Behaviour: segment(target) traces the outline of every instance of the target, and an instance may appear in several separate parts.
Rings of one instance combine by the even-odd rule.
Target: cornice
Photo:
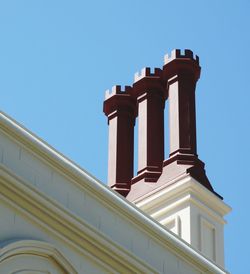
[[[19,124],[2,112],[0,112],[0,129],[7,133],[24,146],[28,148],[48,164],[57,169],[70,179],[72,184],[76,184],[93,195],[106,206],[112,209],[117,214],[121,215],[126,219],[137,226],[140,230],[146,233],[160,244],[175,254],[180,258],[192,264],[203,272],[223,274],[228,273],[207,259],[186,243],[167,230],[157,222],[130,203],[124,198],[107,187],[77,165],[64,156]],[[126,261],[132,260],[135,265],[140,265],[146,269],[150,269],[138,260],[134,258],[128,259],[131,255],[122,248],[107,239],[95,229],[87,224],[81,219],[74,216],[68,211],[55,202],[40,193],[34,188],[22,181],[21,179],[14,176],[4,168],[2,166],[0,174],[2,179],[0,180],[1,186],[0,191],[4,197],[16,207],[21,208],[23,213],[27,214],[41,224],[51,230],[66,241],[82,251],[87,248],[89,252],[100,252],[100,257],[107,256],[107,261],[112,261],[114,267],[118,267]],[[97,247],[93,247],[93,242],[88,239],[94,239],[94,242],[103,243]],[[114,254],[115,258],[109,257],[110,254]],[[119,257],[122,261],[117,262]],[[125,262],[124,268],[128,267]],[[149,273],[147,270],[142,273]],[[152,273],[157,273],[152,269]],[[35,217],[39,215],[39,219]],[[9,183],[6,183],[8,178]]]
[[[217,213],[221,217],[222,217],[230,212],[231,208],[214,194],[189,175],[185,177],[175,181],[170,185],[164,185],[156,189],[147,195],[139,198],[135,203],[138,207],[147,212],[154,208],[158,207],[163,204],[170,200],[175,200],[178,198],[180,203],[183,203],[183,197],[186,197],[185,200],[188,199],[197,205],[202,206],[202,205]]]
[[[198,207],[216,220],[223,225],[227,223],[226,222],[223,217],[216,212],[210,208],[204,203],[200,201],[198,197],[187,191],[186,193],[182,193],[178,198],[176,197],[175,196],[176,200],[174,202],[172,198],[169,203],[156,204],[158,205],[154,207],[147,207],[147,211],[143,208],[140,209],[144,210],[152,217],[155,219],[159,220],[165,213],[170,211],[176,208],[180,208],[180,207],[184,208],[189,206],[194,205]]]

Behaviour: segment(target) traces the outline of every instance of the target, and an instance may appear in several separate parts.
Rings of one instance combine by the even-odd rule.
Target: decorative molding
[[[157,273],[154,269],[144,262],[107,238],[107,237],[83,220],[73,214],[54,201],[38,191],[33,187],[23,181],[22,179],[15,176],[3,166],[0,166],[0,195],[1,199],[9,203],[23,214],[27,215],[35,223],[48,230],[65,242],[86,255],[92,260],[108,271],[116,269],[118,271],[125,271],[125,273],[136,271],[144,273]]]
[[[140,208],[143,210],[148,213],[152,217],[157,220],[163,215],[167,212],[168,212],[176,208],[181,206],[183,208],[189,206],[192,204],[196,206],[200,209],[205,212],[220,223],[224,225],[226,222],[223,218],[223,217],[218,214],[210,208],[204,203],[199,199],[197,193],[195,196],[193,193],[189,193],[187,189],[186,193],[180,193],[180,197],[175,197],[176,201],[166,204],[168,205],[161,206],[161,210],[156,210],[155,207],[150,208],[148,207],[146,211],[144,208]]]
[[[44,257],[48,259],[49,260],[53,260],[67,273],[73,274],[77,274],[77,272],[64,256],[52,245],[48,243],[40,241],[34,240],[21,240],[8,244],[1,249],[0,250],[0,268],[2,263],[10,258],[12,258],[12,260],[15,256],[22,255],[30,255]]]
[[[205,218],[203,217],[205,216],[200,215],[200,251],[207,256],[209,255],[207,253],[206,255],[205,248],[206,246],[204,242],[203,241],[204,238],[206,237],[204,229],[206,227],[210,229],[211,230],[213,234],[212,249],[212,256],[213,257],[209,258],[216,262],[217,260],[217,256],[216,252],[217,248],[216,249],[217,241],[217,234],[216,227],[209,221]]]
[[[160,221],[161,224],[174,233],[180,237],[181,237],[181,218],[177,215],[178,216],[170,217],[169,217]],[[174,224],[173,228],[175,229],[171,229],[170,225],[171,225],[172,222]]]
[[[135,204],[144,211],[146,212],[152,208],[155,208],[160,205],[166,201],[171,199],[173,200],[180,197],[188,195],[192,195],[193,200],[194,202],[194,196],[197,201],[201,201],[207,207],[218,213],[218,216],[222,217],[230,212],[232,209],[219,198],[205,187],[198,182],[190,176],[186,176],[185,178],[178,180],[170,185],[157,188],[156,190],[151,192],[150,195],[146,195],[139,200],[135,201]],[[184,200],[187,198],[183,198]],[[180,201],[183,202],[183,200]]]

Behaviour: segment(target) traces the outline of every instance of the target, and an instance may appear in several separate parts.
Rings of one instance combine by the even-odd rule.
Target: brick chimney
[[[152,73],[149,68],[143,69],[141,73],[135,75],[135,80],[132,87],[128,87],[122,92],[119,86],[115,87],[111,93],[107,93],[104,105],[104,111],[108,118],[109,126],[109,155],[108,184],[114,189],[142,210],[197,249],[220,266],[224,267],[224,215],[230,212],[230,207],[224,203],[221,196],[215,192],[206,175],[203,162],[198,158],[196,138],[195,89],[201,70],[198,57],[193,55],[192,50],[185,50],[182,54],[181,50],[173,50],[170,56],[166,55],[162,69],[156,68]],[[165,100],[169,100],[169,157],[164,160],[164,112]],[[138,171],[136,177],[133,174],[134,126],[135,118],[138,113]]]
[[[132,95],[136,98],[138,110],[138,169],[137,176],[133,178],[132,183],[136,183],[140,181],[147,182],[156,182],[161,174],[162,170],[162,164],[164,157],[164,105],[165,107],[164,91],[162,83],[162,71],[158,69],[151,73],[150,68],[145,68],[139,73],[135,74],[134,82],[132,91]]]
[[[122,195],[126,196],[129,200],[133,201],[144,195],[150,191],[163,185],[171,184],[174,179],[188,174],[208,189],[220,197],[213,189],[206,175],[203,162],[199,159],[197,154],[196,133],[195,94],[196,83],[200,75],[200,68],[198,56],[194,56],[192,50],[185,50],[183,54],[178,50],[173,50],[170,56],[166,55],[162,69],[156,67],[153,73],[149,68],[145,68],[139,73],[135,74],[134,82],[132,87],[127,87],[122,92],[120,86],[115,86],[112,92],[107,92],[104,104],[104,111],[108,118],[109,126],[109,155],[108,184]],[[170,151],[169,158],[164,161],[164,108],[166,99],[169,100],[169,127]],[[138,112],[138,171],[136,176],[133,175],[134,128],[135,118]]]
[[[196,132],[195,90],[196,83],[200,76],[199,56],[193,56],[193,52],[190,50],[185,50],[182,55],[180,50],[173,50],[170,56],[166,55],[164,59],[163,74],[163,79],[166,89],[167,95],[169,102],[169,129],[170,151],[169,158],[163,162],[163,171],[161,176],[159,179],[159,184],[164,183],[171,183],[172,180],[184,174],[189,174],[212,192],[214,191],[206,175],[203,162],[198,159],[197,151]]]
[[[104,112],[108,119],[109,130],[108,161],[108,185],[125,197],[130,190],[131,180],[133,176],[134,154],[134,128],[135,120],[136,102],[130,94],[131,92],[131,87],[126,86],[124,91],[121,90],[121,86],[114,86],[111,92],[107,90],[104,103]]]

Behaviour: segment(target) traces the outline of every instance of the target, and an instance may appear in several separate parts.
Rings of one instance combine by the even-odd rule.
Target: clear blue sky
[[[222,195],[227,203],[232,206],[233,212],[227,217],[228,223],[225,230],[226,267],[232,273],[247,273],[249,266],[249,203],[250,181],[249,171],[250,135],[249,123],[250,79],[250,1],[216,0],[165,1],[129,0],[123,1],[107,0],[103,1],[21,0],[0,1],[0,108],[102,181],[106,182],[107,166],[107,121],[101,110],[105,90],[116,84],[131,84],[135,72],[146,66],[162,66],[164,54],[175,48],[190,48],[201,57],[202,74],[197,89],[197,123],[199,156],[206,164],[207,173],[216,191]]]

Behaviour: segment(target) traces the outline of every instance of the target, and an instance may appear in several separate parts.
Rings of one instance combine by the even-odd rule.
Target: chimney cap
[[[187,59],[195,61],[199,66],[199,58],[198,56],[193,54],[193,51],[189,50],[190,49],[185,49],[183,54],[180,49],[175,49],[173,50],[172,50],[170,55],[166,54],[164,57],[164,65],[165,65],[175,59]]]
[[[136,103],[135,99],[131,96],[132,88],[131,86],[125,86],[123,89],[120,85],[116,85],[112,87],[111,92],[110,90],[106,90],[105,94],[105,98],[103,106],[103,110],[106,116],[108,116],[113,112],[119,110],[128,110],[132,109],[133,116],[137,116],[136,109]]]
[[[121,94],[129,94],[132,88],[131,86],[125,86],[123,90],[121,86],[122,85],[116,85],[114,86],[113,86],[111,90],[106,90],[105,93],[105,100],[106,100],[114,96],[114,95]]]
[[[149,78],[156,77],[158,78],[161,77],[162,70],[159,68],[154,68],[154,70],[155,71],[151,72],[151,68],[149,67],[146,67],[142,68],[140,72],[136,72],[134,75],[134,83],[135,83],[146,77],[151,77]]]

